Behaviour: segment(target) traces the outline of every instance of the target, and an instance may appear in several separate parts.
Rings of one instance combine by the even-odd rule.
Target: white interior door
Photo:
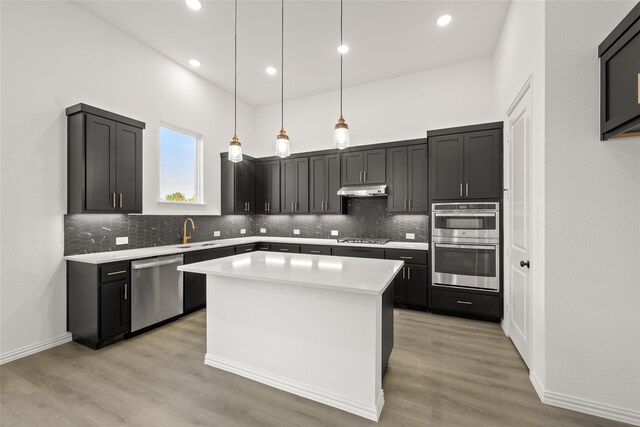
[[[507,331],[526,364],[530,365],[532,329],[532,283],[530,269],[531,239],[531,146],[532,142],[531,131],[531,90],[528,82],[508,112],[506,147],[507,190],[505,194],[505,215],[506,223],[505,248],[505,304],[507,313]]]

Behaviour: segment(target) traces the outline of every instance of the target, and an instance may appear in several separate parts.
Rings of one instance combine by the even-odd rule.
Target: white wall
[[[635,422],[640,424],[640,138],[599,141],[599,64],[596,48],[637,2],[607,1],[589,2],[553,1],[546,4],[546,283],[547,349],[546,390],[564,396],[571,396],[598,404],[635,412]]]
[[[233,132],[233,102],[232,96],[69,2],[1,2],[1,84],[2,97],[1,162],[2,202],[1,218],[2,248],[0,354],[4,355],[24,347],[65,335],[65,269],[63,261],[63,215],[66,211],[66,107],[82,102],[122,114],[146,122],[148,128],[144,132],[144,214],[219,214],[219,152],[225,151]],[[178,207],[158,204],[158,127],[161,120],[204,134],[204,174],[206,207]],[[244,146],[250,151],[253,139],[253,109],[240,103],[239,134]]]
[[[350,127],[351,145],[359,145],[425,137],[427,130],[495,121],[501,119],[494,111],[493,65],[491,57],[475,60],[344,89],[344,116]],[[291,149],[292,153],[332,148],[334,126],[339,116],[339,90],[285,102],[285,128],[291,139]],[[257,156],[273,155],[276,136],[280,127],[280,103],[256,109],[256,148],[250,150],[249,154]]]
[[[544,276],[545,272],[544,257],[545,157],[545,22],[545,1],[512,1],[494,55],[496,109],[502,119],[506,119],[506,113],[527,80],[531,77],[532,111],[532,188],[532,221],[531,284],[533,288],[533,313],[532,338],[533,345],[530,366],[532,373],[540,382],[545,383],[545,319]],[[508,301],[508,294],[510,290],[505,288],[505,301]],[[505,318],[511,315],[505,307]]]

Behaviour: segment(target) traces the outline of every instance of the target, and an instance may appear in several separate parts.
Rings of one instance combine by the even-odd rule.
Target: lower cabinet
[[[96,349],[115,341],[122,339],[130,330],[130,261],[99,265],[67,261],[67,329],[72,335],[73,340],[91,348]]]
[[[364,247],[356,247],[336,246],[332,246],[332,255],[336,256],[355,257],[382,259],[384,258],[384,251],[383,249]]]
[[[271,243],[271,251],[276,252],[298,253],[300,253],[300,245],[290,244],[275,243]]]
[[[184,289],[183,295],[184,309],[184,313],[191,312],[202,308],[206,306],[206,274],[189,273],[185,272],[183,277]],[[190,264],[224,257],[233,255],[237,252],[233,246],[226,248],[219,248],[194,252],[186,252],[184,255],[184,264]]]
[[[301,245],[300,250],[301,253],[309,254],[322,255],[332,255],[331,246],[325,245]]]
[[[240,245],[235,247],[235,252],[236,254],[240,254],[250,252],[252,252],[259,249],[259,248],[257,243],[252,243],[250,244]]]
[[[499,294],[490,294],[480,291],[470,291],[444,288],[440,287],[431,287],[431,307],[434,312],[442,312],[451,314],[479,316],[487,318],[498,319],[502,317],[502,308],[501,299]]]
[[[428,257],[426,251],[407,250],[399,249],[394,249],[385,251],[385,258],[390,259],[403,260],[405,264],[394,280],[394,303],[405,306],[409,306],[424,309],[428,308]]]

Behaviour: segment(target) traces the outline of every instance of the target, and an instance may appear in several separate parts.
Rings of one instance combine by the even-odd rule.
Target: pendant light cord
[[[281,128],[284,128],[284,0],[282,0],[281,3]]]
[[[238,0],[235,0],[235,10],[234,39],[234,136],[237,135],[237,27],[238,17],[237,10]]]
[[[342,117],[343,109],[343,52],[340,55],[340,114]],[[341,0],[340,3],[340,45],[343,46],[343,0]]]

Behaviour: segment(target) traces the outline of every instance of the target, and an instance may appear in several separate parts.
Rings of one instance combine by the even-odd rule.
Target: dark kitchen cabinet
[[[600,99],[601,104],[600,109],[601,119],[600,134],[601,140],[622,137],[640,137],[640,4],[639,2],[602,43],[599,47],[601,88]]]
[[[502,190],[502,127],[468,132],[433,136],[429,136],[429,163],[431,196],[431,200],[495,199],[500,199]]]
[[[293,158],[281,161],[281,177],[280,181],[281,189],[281,213],[291,214],[294,213],[309,213],[309,158]]]
[[[301,245],[300,249],[300,253],[320,255],[331,255],[331,248],[330,246],[322,245]]]
[[[384,259],[384,250],[382,249],[366,247],[359,247],[337,246],[333,246],[331,250],[333,256],[353,257],[357,257],[377,259]]]
[[[241,161],[236,163],[229,161],[227,157],[221,157],[221,194],[222,214],[246,214],[255,212],[255,175],[256,169],[255,162],[246,158]]]
[[[275,243],[271,243],[271,251],[276,252],[298,253],[300,253],[300,245],[291,244]]]
[[[145,127],[145,123],[83,104],[78,104],[66,109],[68,129],[68,213],[142,213],[142,131]]]
[[[256,162],[256,174],[255,178],[256,192],[256,213],[264,214],[271,213],[280,213],[280,161]]]
[[[184,287],[183,291],[184,313],[188,313],[197,310],[206,306],[206,275],[195,273],[184,272],[183,281]],[[188,252],[184,253],[184,264],[189,264],[211,260],[234,255],[236,251],[234,247],[226,247],[193,252]]]
[[[332,155],[316,156],[309,158],[310,178],[309,191],[310,213],[343,213],[343,197],[336,195],[341,186],[341,181],[340,177],[341,171],[339,154],[330,154]]]
[[[499,321],[502,316],[502,302],[499,294],[487,293],[488,292],[455,289],[449,288],[432,286],[431,291],[431,307],[433,312],[461,316],[478,317],[495,321]]]
[[[72,333],[73,340],[91,348],[96,349],[115,341],[122,339],[130,330],[130,270],[128,261],[101,265],[83,263],[67,261],[67,330]]]
[[[257,243],[249,243],[251,244],[247,244],[236,246],[235,249],[235,253],[238,254],[252,252],[260,249]]]
[[[386,157],[387,161],[387,177],[386,181],[389,188],[388,205],[388,211],[392,213],[428,213],[427,183],[428,179],[427,144],[421,144],[387,149]]]
[[[384,184],[386,180],[386,154],[385,149],[373,149],[363,151],[343,153],[341,161],[342,173],[341,181],[342,185],[373,184]]]
[[[428,308],[428,252],[424,251],[397,249],[385,250],[385,258],[390,259],[403,260],[405,264],[394,280],[394,302],[399,305],[408,306],[424,309]]]

